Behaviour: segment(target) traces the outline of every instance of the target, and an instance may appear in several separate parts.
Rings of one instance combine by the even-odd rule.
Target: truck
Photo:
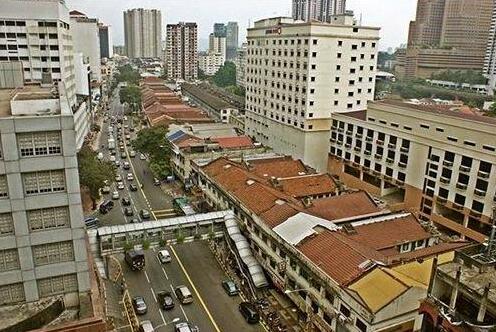
[[[113,139],[112,137],[108,139],[108,149],[111,150],[115,149],[115,142],[114,137]]]
[[[133,271],[139,271],[144,269],[145,265],[145,258],[144,251],[140,249],[132,249],[125,252],[125,260],[126,262]]]

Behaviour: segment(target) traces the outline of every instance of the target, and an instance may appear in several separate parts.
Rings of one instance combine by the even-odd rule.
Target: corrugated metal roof
[[[316,233],[314,229],[316,226],[320,226],[326,228],[331,231],[341,229],[333,223],[327,220],[323,219],[304,213],[300,212],[293,216],[288,218],[287,220],[272,229],[287,242],[293,245],[296,245],[302,241],[303,239]]]

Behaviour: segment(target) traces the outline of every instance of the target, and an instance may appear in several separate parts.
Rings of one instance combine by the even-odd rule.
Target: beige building
[[[199,69],[206,75],[211,76],[215,75],[220,68],[224,65],[225,59],[221,54],[217,53],[212,53],[208,52],[208,53],[199,55]]]
[[[452,105],[440,105],[428,106],[389,101],[370,103],[367,111],[334,114],[333,119],[329,164],[329,172],[337,176],[345,184],[351,187],[363,189],[391,203],[395,209],[412,209],[418,211],[421,220],[433,222],[443,233],[482,242],[490,235],[492,214],[495,206],[496,186],[496,142],[494,135],[496,128],[495,120]]]
[[[332,24],[313,22],[301,22],[281,17],[257,21],[253,28],[248,29],[248,35],[246,75],[246,133],[264,145],[272,147],[278,153],[289,154],[320,170],[326,170],[327,139],[329,134],[331,113],[365,109],[368,100],[373,100],[379,35],[379,28],[358,26],[353,24],[353,18],[349,16],[340,16],[340,21]]]
[[[161,58],[162,22],[161,10],[137,8],[139,9],[129,9],[123,13],[125,42],[126,55],[130,58]]]
[[[237,55],[235,60],[236,70],[236,83],[238,86],[245,87],[246,85],[246,78],[247,48],[247,44],[243,43],[241,47],[237,50]]]
[[[197,79],[198,75],[198,46],[197,23],[187,23],[181,22],[177,24],[167,24],[166,51],[166,68],[167,78],[170,80],[184,80],[188,81]]]

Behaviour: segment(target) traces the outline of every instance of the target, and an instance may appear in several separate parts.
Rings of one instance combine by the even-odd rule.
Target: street
[[[187,321],[198,327],[200,331],[263,331],[262,325],[248,325],[238,310],[238,305],[242,300],[240,296],[229,297],[220,284],[226,277],[207,244],[201,241],[184,244],[179,244],[167,248],[171,254],[172,262],[162,265],[157,257],[158,249],[145,250],[146,265],[143,271],[132,271],[124,260],[124,255],[117,256],[122,265],[125,280],[131,296],[142,296],[147,304],[148,310],[146,314],[139,317],[141,321],[150,320],[157,331],[173,331],[174,322]],[[125,139],[123,149],[126,154],[125,158],[120,158],[121,154],[117,132],[118,123],[110,124],[112,115],[115,119],[124,119],[124,107],[119,103],[118,88],[111,101],[107,120],[102,126],[98,147],[105,160],[110,160],[111,154],[108,148],[108,138],[113,136],[116,142],[115,157],[120,165],[116,171],[122,178],[124,188],[119,190],[115,181],[109,184],[111,189],[109,194],[104,195],[104,199],[111,200],[113,191],[119,191],[119,199],[113,200],[115,205],[107,214],[101,214],[98,210],[92,214],[100,219],[100,226],[125,224],[135,217],[141,222],[140,210],[146,209],[151,212],[151,219],[161,218],[172,213],[172,197],[167,195],[161,187],[154,185],[153,176],[146,160],[141,160],[139,152],[133,159],[129,155],[131,149],[130,142],[136,135],[138,131],[129,131],[130,139]],[[174,294],[175,307],[167,312],[160,308],[157,302],[157,293],[166,290]],[[174,293],[174,288],[180,285],[186,285],[193,294],[193,303],[184,305],[180,304]],[[121,138],[126,135],[126,126],[133,126],[132,117],[127,114],[127,120],[122,120]],[[133,216],[125,216],[124,209],[128,207],[133,210]],[[129,198],[131,205],[125,207],[122,202],[123,197]],[[129,171],[123,168],[125,160],[130,163]],[[136,184],[137,191],[130,191],[130,184]],[[127,180],[128,173],[133,174],[133,180]],[[113,127],[113,131],[109,132],[109,125]]]

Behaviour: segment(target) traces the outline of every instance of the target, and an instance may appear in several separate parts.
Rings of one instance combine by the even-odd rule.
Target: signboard
[[[266,29],[265,32],[266,35],[272,34],[276,34],[280,35],[281,33],[281,27],[273,27],[275,28]]]

